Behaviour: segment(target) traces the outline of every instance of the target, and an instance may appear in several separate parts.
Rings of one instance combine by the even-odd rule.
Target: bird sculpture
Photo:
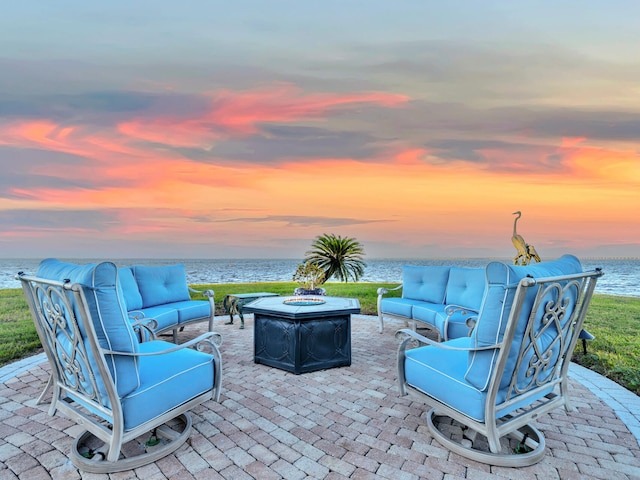
[[[515,265],[528,265],[533,258],[539,263],[541,260],[534,246],[527,244],[522,236],[517,233],[517,221],[523,214],[519,211],[512,213],[517,216],[514,221],[512,241],[517,251],[517,255],[514,257],[513,261]]]

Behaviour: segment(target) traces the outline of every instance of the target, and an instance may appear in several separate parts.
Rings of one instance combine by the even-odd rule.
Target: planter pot
[[[326,290],[323,288],[310,289],[300,288],[296,288],[294,292],[294,295],[326,295]]]

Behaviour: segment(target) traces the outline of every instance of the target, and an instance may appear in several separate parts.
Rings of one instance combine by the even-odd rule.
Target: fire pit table
[[[351,365],[351,315],[360,313],[360,305],[357,299],[324,296],[320,297],[299,296],[301,297],[264,297],[244,305],[243,311],[254,313],[254,362],[282,369],[297,374],[330,368]]]

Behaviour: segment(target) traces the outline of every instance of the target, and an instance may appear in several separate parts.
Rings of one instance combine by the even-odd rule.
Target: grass
[[[640,298],[605,295],[594,295],[585,322],[585,328],[596,337],[593,341],[588,342],[588,355],[583,355],[581,343],[574,352],[573,361],[601,374],[639,395],[640,389]],[[0,289],[0,366],[41,351],[40,344],[21,289]],[[268,282],[262,283],[195,285],[198,290],[211,289],[215,291],[216,315],[224,315],[222,300],[229,293],[246,293],[266,291],[289,296],[298,285],[292,282]],[[344,283],[328,282],[323,285],[329,295],[356,298],[360,301],[362,315],[376,315],[377,287],[394,287],[398,284]],[[400,291],[389,293],[399,295]]]
[[[617,382],[640,396],[640,298],[624,297],[605,295],[596,295],[591,302],[585,322],[585,329],[594,335],[595,339],[588,343],[588,354],[584,355],[581,348],[577,349],[572,360]]]
[[[24,296],[21,289],[0,289],[0,366],[41,351],[41,344],[38,337]]]

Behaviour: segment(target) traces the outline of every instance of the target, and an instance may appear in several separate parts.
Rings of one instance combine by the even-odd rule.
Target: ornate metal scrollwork
[[[563,285],[556,283],[539,286],[526,327],[518,354],[515,370],[511,382],[510,396],[522,394],[532,389],[548,384],[558,375],[563,356],[567,354],[567,349],[570,342],[575,317],[578,313],[582,286],[578,281],[570,281]]]
[[[41,331],[57,358],[52,359],[55,381],[70,392],[78,392],[100,404],[101,398],[94,378],[91,373],[92,365],[86,348],[82,341],[81,328],[69,297],[73,293],[57,286],[43,286],[33,284],[34,296],[37,301],[38,312],[44,321],[40,323]]]

